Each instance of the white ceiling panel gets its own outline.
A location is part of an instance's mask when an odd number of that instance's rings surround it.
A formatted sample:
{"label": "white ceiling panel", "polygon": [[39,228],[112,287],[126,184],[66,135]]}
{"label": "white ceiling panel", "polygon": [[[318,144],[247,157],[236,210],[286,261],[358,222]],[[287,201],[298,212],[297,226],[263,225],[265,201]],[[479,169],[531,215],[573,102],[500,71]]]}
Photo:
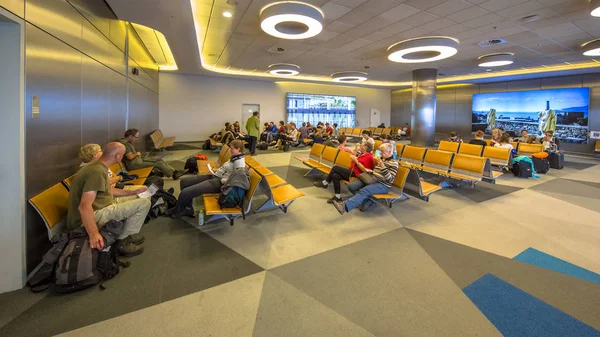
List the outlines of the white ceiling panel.
{"label": "white ceiling panel", "polygon": [[503,1],[495,0],[488,0],[478,5],[482,8],[491,12],[493,12],[508,8],[523,3],[523,0],[501,0]]}
{"label": "white ceiling panel", "polygon": [[330,21],[334,21],[348,13],[348,12],[352,10],[352,8],[341,5],[330,1],[331,2],[328,2],[321,8],[324,13],[325,17],[326,20]]}
{"label": "white ceiling panel", "polygon": [[354,25],[358,25],[363,23],[376,15],[374,14],[357,10],[353,10],[345,15],[339,19],[338,20],[338,21],[349,24]]}
{"label": "white ceiling panel", "polygon": [[330,1],[336,3],[353,8],[356,8],[368,0],[332,0]]}
{"label": "white ceiling panel", "polygon": [[434,15],[427,12],[420,12],[416,14],[401,21],[402,23],[415,27],[423,25],[427,25],[428,23],[433,21],[439,18],[439,17]]}
{"label": "white ceiling panel", "polygon": [[397,6],[399,3],[394,0],[369,0],[357,8],[357,10],[363,11],[374,15],[378,15],[387,11]]}
{"label": "white ceiling panel", "polygon": [[448,19],[458,23],[462,23],[484,15],[488,14],[489,12],[477,6],[473,6],[447,16],[445,17]]}
{"label": "white ceiling panel", "polygon": [[405,4],[401,4],[383,13],[379,16],[390,20],[399,21],[403,19],[411,16],[421,11],[416,8],[409,6]]}
{"label": "white ceiling panel", "polygon": [[502,17],[492,13],[490,13],[485,15],[463,22],[464,25],[471,28],[478,28],[482,26],[488,25],[504,20]]}
{"label": "white ceiling panel", "polygon": [[354,25],[346,23],[339,21],[335,21],[327,26],[326,29],[330,31],[338,33],[342,33],[354,27]]}
{"label": "white ceiling panel", "polygon": [[[539,10],[544,7],[536,1],[527,1],[517,5],[495,12],[499,15],[505,18],[513,19],[514,18],[521,18],[527,16],[531,12]],[[534,13],[537,14],[539,13]]]}
{"label": "white ceiling panel", "polygon": [[472,6],[472,4],[466,1],[462,0],[450,0],[440,3],[440,4],[429,9],[427,11],[435,15],[442,17],[461,11]]}
{"label": "white ceiling panel", "polygon": [[447,0],[408,0],[404,2],[404,3],[410,6],[417,8],[421,10],[426,10],[432,8],[441,4],[445,2]]}

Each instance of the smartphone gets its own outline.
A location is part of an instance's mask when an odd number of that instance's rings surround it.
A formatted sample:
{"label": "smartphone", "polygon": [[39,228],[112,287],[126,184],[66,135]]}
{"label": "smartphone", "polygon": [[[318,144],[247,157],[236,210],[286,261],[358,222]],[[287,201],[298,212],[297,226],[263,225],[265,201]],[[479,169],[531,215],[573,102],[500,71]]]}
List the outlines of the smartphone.
{"label": "smartphone", "polygon": [[375,155],[377,157],[381,158],[381,154],[380,150],[376,150]]}

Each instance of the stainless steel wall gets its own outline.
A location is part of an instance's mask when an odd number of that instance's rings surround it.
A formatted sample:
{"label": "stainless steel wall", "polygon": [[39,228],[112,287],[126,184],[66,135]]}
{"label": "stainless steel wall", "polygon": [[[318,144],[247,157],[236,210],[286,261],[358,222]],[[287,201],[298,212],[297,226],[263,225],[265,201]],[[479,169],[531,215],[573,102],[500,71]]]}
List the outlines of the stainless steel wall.
{"label": "stainless steel wall", "polygon": [[[28,199],[76,172],[79,163],[78,150],[82,144],[95,143],[103,145],[110,141],[121,138],[126,127],[138,127],[144,137],[158,128],[158,67],[128,23],[117,20],[113,13],[104,0],[0,0],[1,6],[26,20],[26,70],[25,120],[26,132],[26,195]],[[28,270],[35,266],[49,246],[45,228],[38,216],[30,207],[27,220],[27,258]],[[32,118],[32,95],[40,98],[40,118]],[[133,75],[129,69],[134,66],[139,69],[139,75]],[[148,149],[142,141],[139,146],[142,151]]]}
{"label": "stainless steel wall", "polygon": [[[497,82],[480,84],[468,84],[442,85],[438,86],[437,91],[436,138],[441,139],[446,138],[448,132],[456,131],[466,138],[471,138],[472,95],[478,93],[517,91],[563,88],[573,88],[590,87],[589,125],[591,130],[600,130],[600,73],[590,74],[544,78],[527,80]],[[411,111],[410,100],[410,89],[392,90],[392,125],[402,125],[406,122],[410,122]],[[561,148],[568,151],[587,153],[593,152],[594,143],[588,144],[562,144]]]}

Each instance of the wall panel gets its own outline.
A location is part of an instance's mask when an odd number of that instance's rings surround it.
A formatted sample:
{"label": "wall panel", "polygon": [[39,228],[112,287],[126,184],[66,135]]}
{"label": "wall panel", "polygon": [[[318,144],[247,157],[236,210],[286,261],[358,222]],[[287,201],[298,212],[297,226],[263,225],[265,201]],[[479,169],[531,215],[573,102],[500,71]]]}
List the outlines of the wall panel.
{"label": "wall panel", "polygon": [[81,51],[82,23],[84,19],[66,0],[26,0],[26,20],[48,33],[77,49]]}
{"label": "wall panel", "polygon": [[11,12],[19,17],[23,18],[24,16],[24,0],[0,0],[0,7],[2,7]]}
{"label": "wall panel", "polygon": [[95,143],[104,146],[109,140],[109,132],[110,116],[109,112],[110,106],[110,75],[114,72],[102,64],[84,55],[82,67],[82,98],[81,121],[81,144]]}
{"label": "wall panel", "polygon": [[110,72],[109,76],[110,80],[109,85],[109,93],[110,97],[109,102],[109,140],[112,141],[122,138],[127,124],[127,78],[117,73]]}
{"label": "wall panel", "polygon": [[82,47],[81,51],[86,54],[102,64],[109,64],[110,57],[109,54],[109,49],[110,41],[98,30],[87,20],[83,20],[82,29]]}
{"label": "wall panel", "polygon": [[139,143],[136,147],[141,151],[151,150],[148,134],[159,128],[158,121],[158,95],[152,91],[132,80],[129,80],[129,111],[128,128],[137,128],[140,132]]}
{"label": "wall panel", "polygon": [[110,32],[109,25],[110,27],[110,19],[117,19],[115,15],[109,7],[102,1],[78,0],[68,0],[69,3],[74,7],[101,32],[107,37],[109,36]]}

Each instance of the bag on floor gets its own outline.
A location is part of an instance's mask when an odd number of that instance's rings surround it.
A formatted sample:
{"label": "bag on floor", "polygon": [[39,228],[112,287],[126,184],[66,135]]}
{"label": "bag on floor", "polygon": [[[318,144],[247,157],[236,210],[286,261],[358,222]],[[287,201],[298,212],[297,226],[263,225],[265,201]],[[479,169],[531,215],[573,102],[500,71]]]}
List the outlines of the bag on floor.
{"label": "bag on floor", "polygon": [[564,154],[561,152],[556,151],[558,152],[552,153],[550,153],[548,159],[550,168],[557,169],[563,169],[564,165]]}
{"label": "bag on floor", "polygon": [[144,185],[148,187],[152,185],[153,184],[159,188],[159,189],[163,189],[164,187],[164,182],[163,178],[156,176],[148,176],[144,182]]}
{"label": "bag on floor", "polygon": [[532,166],[529,162],[523,161],[519,161],[521,162],[513,163],[512,171],[514,176],[522,178],[528,178],[532,177]]}
{"label": "bag on floor", "polygon": [[195,157],[197,160],[203,160],[207,161],[208,159],[208,157],[206,155],[202,154],[196,154]]}
{"label": "bag on floor", "polygon": [[548,158],[540,158],[532,156],[532,160],[534,165],[534,169],[536,173],[539,173],[544,174],[548,172],[550,167]]}
{"label": "bag on floor", "polygon": [[268,144],[267,142],[263,141],[259,143],[257,147],[258,147],[259,150],[267,150],[269,145]]}
{"label": "bag on floor", "polygon": [[196,155],[187,159],[185,164],[184,169],[188,171],[189,173],[193,174],[197,174],[198,172],[198,167]]}
{"label": "bag on floor", "polygon": [[203,151],[204,150],[210,150],[211,148],[211,143],[210,139],[206,139],[202,146]]}
{"label": "bag on floor", "polygon": [[171,193],[160,188],[150,199],[151,203],[151,207],[148,213],[146,218],[146,222],[153,218],[156,218],[165,214],[168,209],[175,207],[177,202],[177,198]]}

